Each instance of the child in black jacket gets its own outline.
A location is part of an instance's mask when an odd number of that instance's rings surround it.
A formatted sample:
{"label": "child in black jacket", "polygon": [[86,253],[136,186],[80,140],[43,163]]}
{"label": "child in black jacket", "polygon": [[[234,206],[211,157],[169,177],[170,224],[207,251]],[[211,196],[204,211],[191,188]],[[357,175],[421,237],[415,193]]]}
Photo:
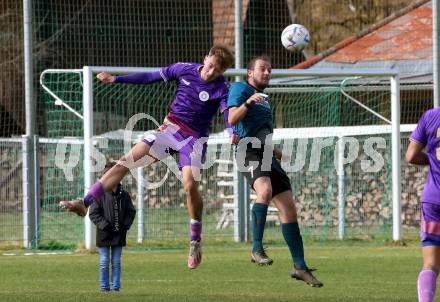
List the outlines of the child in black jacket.
{"label": "child in black jacket", "polygon": [[[90,207],[89,212],[89,218],[95,224],[97,229],[96,234],[96,246],[98,247],[100,256],[100,285],[101,291],[107,291],[111,290],[116,291],[120,290],[121,261],[122,247],[126,245],[126,234],[133,222],[136,212],[129,194],[122,187],[120,183],[114,192],[106,192],[98,202],[94,202]],[[110,287],[109,276],[109,267],[110,259],[112,266],[112,281]],[[114,163],[107,163],[105,167],[104,173],[116,164]]]}

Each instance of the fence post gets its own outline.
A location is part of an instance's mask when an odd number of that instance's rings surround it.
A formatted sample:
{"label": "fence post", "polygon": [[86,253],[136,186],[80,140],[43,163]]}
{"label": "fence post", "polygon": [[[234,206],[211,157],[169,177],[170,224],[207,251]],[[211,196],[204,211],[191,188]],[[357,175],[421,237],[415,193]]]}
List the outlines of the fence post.
{"label": "fence post", "polygon": [[34,183],[33,176],[33,168],[32,164],[33,160],[33,136],[31,137],[23,134],[22,139],[22,157],[23,189],[23,246],[26,248],[32,248],[32,243],[35,237],[35,199],[33,187]]}
{"label": "fence post", "polygon": [[401,201],[401,153],[400,130],[400,89],[399,76],[395,75],[390,78],[391,88],[391,98],[392,132],[392,183],[393,217],[393,240],[396,241],[402,240]]}
{"label": "fence post", "polygon": [[144,167],[138,167],[137,170],[137,224],[138,228],[137,229],[137,242],[142,244],[145,238],[144,229],[144,204],[145,182]]}
{"label": "fence post", "polygon": [[240,176],[243,178],[243,182],[244,200],[243,199],[244,207],[244,236],[243,241],[248,242],[251,240],[250,235],[250,188],[247,180],[244,176]]}
{"label": "fence post", "polygon": [[246,182],[244,177],[239,171],[235,160],[234,159],[233,177],[234,199],[234,240],[237,242],[244,242],[249,240],[249,191],[246,187]]}
{"label": "fence post", "polygon": [[[86,65],[83,69],[83,110],[84,152],[84,161],[83,165],[84,175],[84,189],[86,194],[89,189],[92,185],[93,174],[91,171],[92,162],[91,158],[93,139],[93,74],[91,68]],[[84,220],[85,226],[85,248],[89,251],[92,247],[93,227],[91,222],[88,213],[87,214]]]}
{"label": "fence post", "polygon": [[33,72],[32,49],[32,2],[29,0],[23,0],[23,52],[25,95],[25,104],[26,134],[23,138],[23,225],[24,231],[23,243],[25,248],[31,248],[35,235],[35,199],[34,164],[33,166],[34,157],[33,152],[35,152],[34,143],[36,102],[33,96]]}
{"label": "fence post", "polygon": [[344,165],[343,160],[344,162],[344,156],[345,144],[344,137],[340,137],[338,141],[337,150],[337,164],[338,186],[338,237],[340,240],[344,240],[345,224],[345,176]]}
{"label": "fence post", "polygon": [[33,247],[38,249],[40,237],[40,231],[41,219],[40,212],[41,208],[40,195],[40,160],[39,156],[40,152],[39,145],[39,136],[34,134],[34,141],[33,139],[34,147],[33,151],[34,159],[34,171],[33,169],[34,175],[34,193],[35,191],[34,202],[35,217],[34,228],[34,236]]}

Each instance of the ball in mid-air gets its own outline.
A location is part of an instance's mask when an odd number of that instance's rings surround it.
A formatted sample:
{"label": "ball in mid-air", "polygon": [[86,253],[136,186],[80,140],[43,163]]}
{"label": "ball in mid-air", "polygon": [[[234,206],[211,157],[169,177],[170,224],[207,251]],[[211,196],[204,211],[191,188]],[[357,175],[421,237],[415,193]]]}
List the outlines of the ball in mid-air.
{"label": "ball in mid-air", "polygon": [[308,29],[302,25],[298,24],[291,24],[284,29],[281,35],[281,41],[283,45],[287,50],[292,51],[300,51],[304,49],[308,44],[310,40],[310,37]]}

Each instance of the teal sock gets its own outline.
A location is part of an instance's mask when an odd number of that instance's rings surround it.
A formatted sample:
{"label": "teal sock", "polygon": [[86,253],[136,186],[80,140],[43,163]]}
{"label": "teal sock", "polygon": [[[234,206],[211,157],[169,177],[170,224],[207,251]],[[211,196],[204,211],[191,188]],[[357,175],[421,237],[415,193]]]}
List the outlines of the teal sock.
{"label": "teal sock", "polygon": [[303,243],[298,224],[296,221],[292,223],[285,223],[281,224],[282,232],[285,240],[288,246],[294,263],[296,268],[301,269],[307,269],[306,263],[304,259],[304,252]]}
{"label": "teal sock", "polygon": [[263,245],[262,243],[265,225],[267,213],[268,205],[261,203],[255,203],[253,206],[251,211],[252,215],[252,219],[253,241],[253,246],[252,251],[254,252],[259,249],[263,249]]}

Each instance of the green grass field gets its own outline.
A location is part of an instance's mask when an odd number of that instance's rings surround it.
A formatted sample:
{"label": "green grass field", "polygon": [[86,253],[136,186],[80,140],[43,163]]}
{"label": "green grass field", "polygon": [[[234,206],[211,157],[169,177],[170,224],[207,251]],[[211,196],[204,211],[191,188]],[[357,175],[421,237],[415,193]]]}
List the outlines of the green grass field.
{"label": "green grass field", "polygon": [[338,301],[417,301],[416,280],[421,263],[420,251],[415,243],[408,246],[375,246],[361,242],[347,243],[328,242],[323,244],[311,243],[306,245],[306,256],[310,266],[319,268],[316,274],[326,285],[322,288],[311,288],[303,283],[290,278],[291,261],[287,249],[280,245],[269,248],[268,253],[276,260],[271,267],[259,267],[249,262],[249,245],[241,244],[206,244],[204,250],[204,260],[199,269],[190,272],[186,267],[186,248],[147,251],[130,248],[124,250],[122,261],[122,291],[118,293],[99,293],[99,255],[95,253],[82,253],[51,255],[33,255],[25,256],[23,250],[14,255],[7,255],[11,251],[3,251],[0,257],[0,301],[58,301],[195,301],[318,301],[323,302]]}

